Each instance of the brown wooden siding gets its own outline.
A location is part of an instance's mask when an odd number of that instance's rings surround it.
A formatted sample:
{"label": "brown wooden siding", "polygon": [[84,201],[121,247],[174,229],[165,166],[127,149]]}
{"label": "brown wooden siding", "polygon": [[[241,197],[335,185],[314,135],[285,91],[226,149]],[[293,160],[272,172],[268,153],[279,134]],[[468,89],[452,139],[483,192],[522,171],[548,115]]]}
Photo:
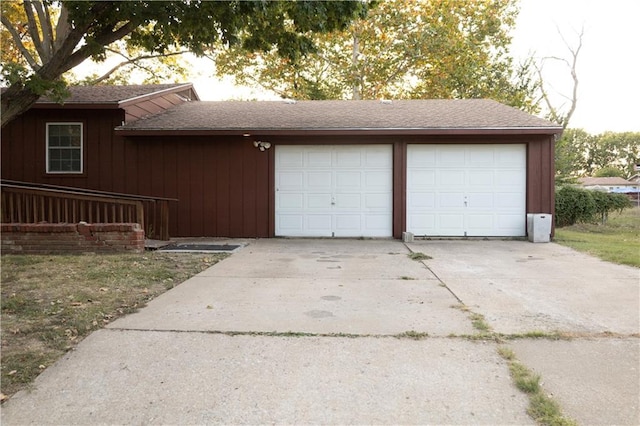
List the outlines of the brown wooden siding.
{"label": "brown wooden siding", "polygon": [[[122,137],[112,130],[120,125],[125,115],[123,110],[100,110],[34,109],[2,129],[2,177],[6,179],[84,188],[148,196],[179,199],[170,206],[170,236],[269,237],[275,236],[275,148],[262,152],[253,147],[252,140],[265,140],[275,144],[391,144],[393,148],[393,189],[393,236],[399,239],[406,228],[406,145],[410,143],[525,143],[527,147],[527,213],[554,213],[554,141],[552,136],[523,135],[473,136],[316,136],[311,134],[295,136],[148,136]],[[45,174],[45,123],[51,121],[83,121],[85,130],[84,173],[80,175]]]}

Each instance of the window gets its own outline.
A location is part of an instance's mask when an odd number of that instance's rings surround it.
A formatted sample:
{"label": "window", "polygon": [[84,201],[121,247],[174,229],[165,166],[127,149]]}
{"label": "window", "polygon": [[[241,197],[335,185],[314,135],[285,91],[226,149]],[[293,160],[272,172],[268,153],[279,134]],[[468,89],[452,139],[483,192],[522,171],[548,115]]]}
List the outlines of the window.
{"label": "window", "polygon": [[82,123],[47,123],[47,129],[46,133],[47,143],[47,173],[83,173],[83,127]]}

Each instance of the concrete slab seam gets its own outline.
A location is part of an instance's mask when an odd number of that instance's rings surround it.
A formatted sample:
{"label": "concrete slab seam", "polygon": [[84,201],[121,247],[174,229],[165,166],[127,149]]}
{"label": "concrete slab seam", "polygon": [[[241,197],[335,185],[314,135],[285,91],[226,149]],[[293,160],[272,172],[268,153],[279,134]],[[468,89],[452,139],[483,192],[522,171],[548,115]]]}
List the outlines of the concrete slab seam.
{"label": "concrete slab seam", "polygon": [[[423,265],[424,265],[427,270],[440,282],[443,287],[445,287],[458,302],[464,305],[464,303],[440,277],[422,260],[418,261]],[[410,253],[416,253],[405,243],[403,243],[404,245]]]}

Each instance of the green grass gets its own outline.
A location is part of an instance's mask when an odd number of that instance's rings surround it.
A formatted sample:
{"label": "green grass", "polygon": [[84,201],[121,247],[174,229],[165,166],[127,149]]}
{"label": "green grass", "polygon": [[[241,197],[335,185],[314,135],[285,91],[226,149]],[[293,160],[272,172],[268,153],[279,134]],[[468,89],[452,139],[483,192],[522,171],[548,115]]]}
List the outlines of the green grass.
{"label": "green grass", "polygon": [[578,224],[568,227],[556,228],[554,242],[590,254],[610,262],[632,266],[640,268],[640,208],[625,209],[622,213],[611,213],[606,225],[598,224]]}
{"label": "green grass", "polygon": [[577,424],[574,420],[564,416],[558,403],[546,395],[540,384],[541,377],[533,372],[517,360],[514,352],[507,347],[501,346],[498,350],[499,355],[507,361],[510,373],[515,386],[529,397],[529,405],[526,412],[539,424],[553,426],[574,426]]}
{"label": "green grass", "polygon": [[135,311],[153,298],[219,261],[228,255],[176,254],[153,252],[141,254],[107,255],[2,255],[1,322],[2,353],[1,358],[1,400],[28,386],[36,376],[93,331],[102,327],[121,316]]}
{"label": "green grass", "polygon": [[407,255],[412,260],[419,261],[432,259],[432,257],[421,252],[413,252]]}

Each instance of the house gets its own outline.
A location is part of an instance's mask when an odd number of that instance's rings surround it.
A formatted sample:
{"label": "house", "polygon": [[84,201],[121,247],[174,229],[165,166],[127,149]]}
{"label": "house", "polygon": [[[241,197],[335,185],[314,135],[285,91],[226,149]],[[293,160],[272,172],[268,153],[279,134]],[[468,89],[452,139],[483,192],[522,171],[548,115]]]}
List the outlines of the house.
{"label": "house", "polygon": [[526,213],[554,213],[554,143],[562,130],[560,126],[491,100],[461,100],[206,102],[200,101],[191,84],[174,85],[75,87],[63,106],[44,99],[2,130],[2,178],[180,200],[170,206],[170,236],[251,237],[300,236],[329,237],[401,237],[405,230],[419,236],[526,236]]}
{"label": "house", "polygon": [[638,190],[638,184],[620,177],[584,177],[578,179],[578,182],[586,189],[600,190],[608,192],[616,192],[620,193],[635,192]]}

